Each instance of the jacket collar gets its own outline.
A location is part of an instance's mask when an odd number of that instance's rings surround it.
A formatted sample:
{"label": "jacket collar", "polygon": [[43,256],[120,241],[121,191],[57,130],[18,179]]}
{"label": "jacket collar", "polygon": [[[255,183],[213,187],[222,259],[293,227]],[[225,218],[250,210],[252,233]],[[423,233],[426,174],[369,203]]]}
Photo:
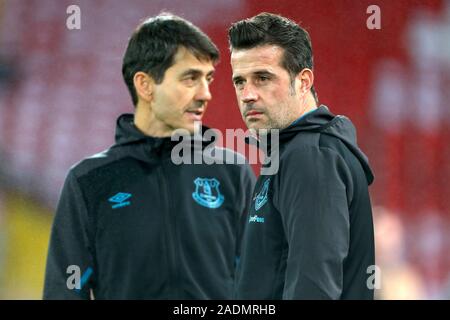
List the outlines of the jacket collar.
{"label": "jacket collar", "polygon": [[146,135],[137,128],[134,123],[134,114],[123,114],[118,117],[116,124],[115,139],[115,144],[112,148],[126,148],[129,154],[144,161],[152,161],[158,158],[170,156],[170,152],[174,146],[180,143],[190,143],[195,148],[200,147],[203,149],[207,146],[215,143],[214,137],[211,139],[206,139],[203,133],[210,128],[203,126],[201,128],[201,134],[193,135],[172,141],[172,137],[156,137]]}

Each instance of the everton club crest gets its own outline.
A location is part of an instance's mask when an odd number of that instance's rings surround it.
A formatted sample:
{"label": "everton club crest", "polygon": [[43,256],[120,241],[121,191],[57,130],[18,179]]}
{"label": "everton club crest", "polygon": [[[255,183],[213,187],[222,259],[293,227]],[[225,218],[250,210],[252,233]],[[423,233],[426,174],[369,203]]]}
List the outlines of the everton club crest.
{"label": "everton club crest", "polygon": [[270,180],[270,178],[264,182],[263,186],[260,191],[256,197],[255,204],[255,208],[256,212],[258,210],[267,202],[268,198],[268,192]]}
{"label": "everton club crest", "polygon": [[220,207],[224,201],[224,196],[220,192],[219,188],[220,182],[214,178],[210,179],[206,178],[196,178],[194,181],[196,187],[194,192],[192,194],[193,199],[200,205],[205,207],[214,209]]}

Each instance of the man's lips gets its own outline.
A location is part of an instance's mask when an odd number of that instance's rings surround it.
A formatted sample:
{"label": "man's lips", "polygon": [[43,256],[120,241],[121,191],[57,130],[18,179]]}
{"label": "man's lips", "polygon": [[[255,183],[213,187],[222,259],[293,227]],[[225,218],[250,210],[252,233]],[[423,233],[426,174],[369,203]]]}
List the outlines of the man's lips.
{"label": "man's lips", "polygon": [[186,113],[191,119],[196,120],[198,121],[202,119],[204,113],[204,109],[193,109],[189,110],[190,109],[186,110]]}
{"label": "man's lips", "polygon": [[247,117],[251,116],[255,116],[262,115],[263,113],[263,112],[255,110],[251,110],[247,112],[246,112],[245,116]]}

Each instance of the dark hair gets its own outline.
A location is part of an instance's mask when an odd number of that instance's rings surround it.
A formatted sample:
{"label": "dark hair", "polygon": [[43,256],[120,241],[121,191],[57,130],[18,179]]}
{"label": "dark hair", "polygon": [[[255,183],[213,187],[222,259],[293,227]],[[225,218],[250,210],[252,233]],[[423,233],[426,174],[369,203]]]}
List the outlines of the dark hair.
{"label": "dark hair", "polygon": [[188,21],[175,15],[168,13],[163,13],[157,16],[149,18],[139,25],[134,32],[129,40],[127,48],[123,58],[122,71],[122,75],[131,95],[133,103],[136,107],[138,99],[133,80],[135,73],[141,71],[149,74],[157,84],[162,83],[166,71],[174,62],[174,57],[177,51],[180,47],[184,47],[201,60],[210,60],[215,64],[219,59],[219,52],[216,46],[205,33]]}
{"label": "dark hair", "polygon": [[[291,84],[293,84],[294,79],[300,71],[306,68],[313,70],[313,58],[311,41],[308,32],[293,21],[282,16],[264,12],[257,15],[251,18],[239,21],[233,24],[228,31],[230,47],[230,50],[237,49],[250,49],[258,46],[267,45],[276,45],[284,49],[281,66],[287,70],[291,79]],[[313,85],[311,91],[317,103],[319,101]]]}

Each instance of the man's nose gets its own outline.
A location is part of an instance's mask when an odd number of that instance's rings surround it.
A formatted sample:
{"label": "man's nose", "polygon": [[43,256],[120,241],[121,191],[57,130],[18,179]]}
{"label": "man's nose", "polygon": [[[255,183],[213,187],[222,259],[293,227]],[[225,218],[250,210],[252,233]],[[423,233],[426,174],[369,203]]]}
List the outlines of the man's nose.
{"label": "man's nose", "polygon": [[255,102],[258,98],[257,92],[256,91],[254,87],[250,84],[246,84],[242,91],[241,98],[242,102],[244,103],[248,103]]}
{"label": "man's nose", "polygon": [[209,84],[206,80],[202,82],[199,87],[195,99],[196,97],[196,100],[206,101],[210,101],[212,98],[212,96],[209,88]]}

